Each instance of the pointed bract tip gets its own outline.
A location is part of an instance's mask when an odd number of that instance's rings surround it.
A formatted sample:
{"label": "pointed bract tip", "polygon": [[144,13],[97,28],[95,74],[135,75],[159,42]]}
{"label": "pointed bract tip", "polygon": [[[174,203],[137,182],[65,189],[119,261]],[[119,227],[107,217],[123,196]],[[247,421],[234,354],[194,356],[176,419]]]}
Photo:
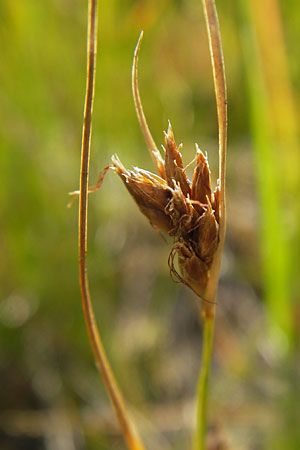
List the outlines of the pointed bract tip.
{"label": "pointed bract tip", "polygon": [[126,171],[126,169],[121,162],[117,154],[113,154],[111,158],[113,164],[112,168],[117,171],[127,172]]}
{"label": "pointed bract tip", "polygon": [[199,147],[200,146],[196,143],[195,142],[196,151],[196,155],[198,158],[201,154],[201,159],[202,161],[207,163],[208,165],[208,161],[207,154],[205,151],[205,155]]}
{"label": "pointed bract tip", "polygon": [[166,143],[167,145],[168,141],[170,143],[173,141],[175,141],[173,132],[172,127],[170,121],[168,121],[168,128],[167,132],[165,131],[164,130],[164,135]]}
{"label": "pointed bract tip", "polygon": [[138,46],[140,46],[141,42],[143,38],[144,32],[145,31],[141,30],[138,38],[137,45]]}
{"label": "pointed bract tip", "polygon": [[168,120],[168,131],[167,133],[170,138],[174,138],[172,127],[170,120]]}
{"label": "pointed bract tip", "polygon": [[142,40],[144,32],[143,31],[142,29],[141,31],[138,38],[134,53],[134,57],[137,58],[141,45]]}
{"label": "pointed bract tip", "polygon": [[111,159],[113,163],[120,162],[118,157],[117,154],[113,154],[111,157]]}

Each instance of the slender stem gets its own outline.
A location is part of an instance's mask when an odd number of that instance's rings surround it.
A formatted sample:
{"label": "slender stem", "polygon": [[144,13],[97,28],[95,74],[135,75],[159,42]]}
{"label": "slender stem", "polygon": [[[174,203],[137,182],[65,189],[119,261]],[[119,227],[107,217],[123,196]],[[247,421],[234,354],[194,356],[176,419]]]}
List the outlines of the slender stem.
{"label": "slender stem", "polygon": [[155,166],[156,166],[159,175],[163,178],[165,178],[165,173],[164,162],[158,149],[153,138],[147,123],[145,115],[143,109],[140,97],[138,83],[138,61],[139,53],[143,36],[143,31],[141,31],[134,53],[132,68],[132,90],[135,107],[140,126],[145,139],[146,144],[149,150]]}
{"label": "slender stem", "polygon": [[226,224],[226,209],[225,186],[227,135],[227,101],[225,71],[220,30],[217,12],[214,0],[202,0],[209,42],[217,109],[219,138],[219,177],[220,193],[219,222],[219,243],[210,270],[210,277],[204,295],[208,302],[203,302],[202,313],[204,324],[202,364],[199,379],[197,393],[197,423],[195,441],[195,450],[205,450],[205,443],[207,416],[207,407],[209,390],[208,383],[212,353],[213,343],[213,335],[215,311],[215,302],[222,256],[225,238]]}
{"label": "slender stem", "polygon": [[208,381],[209,377],[212,353],[213,343],[214,315],[210,317],[205,317],[204,322],[202,353],[202,365],[199,377],[197,391],[197,433],[195,437],[195,450],[204,450],[205,448],[206,427],[207,417],[208,387]]}
{"label": "slender stem", "polygon": [[88,283],[86,257],[87,251],[87,223],[88,201],[88,187],[89,169],[90,149],[92,125],[92,114],[95,84],[96,55],[97,49],[97,0],[89,0],[88,27],[88,46],[87,79],[82,136],[81,157],[80,186],[79,205],[79,276],[83,310],[89,338],[97,365],[99,371],[106,388],[115,411],[116,415],[127,445],[130,450],[143,450],[144,448],[129,420],[124,401],[111,369],[104,350],[99,332],[96,323],[90,296]]}
{"label": "slender stem", "polygon": [[225,186],[226,160],[227,136],[227,98],[226,87],[225,70],[222,45],[218,17],[215,2],[214,0],[202,0],[205,17],[210,49],[217,109],[219,137],[219,178],[220,188],[219,229],[219,243],[210,271],[210,276],[204,297],[212,303],[203,303],[204,308],[203,313],[205,316],[214,315],[214,305],[218,283],[219,274],[225,238],[226,224],[226,209]]}
{"label": "slender stem", "polygon": [[220,31],[218,17],[215,2],[214,0],[203,0],[203,5],[209,41],[212,67],[213,71],[214,83],[217,107],[219,135],[219,174],[221,197],[224,200],[221,202],[221,213],[220,217],[223,217],[223,221],[225,221],[224,213],[225,209],[225,183],[226,161],[227,126],[227,99],[225,73],[224,61]]}

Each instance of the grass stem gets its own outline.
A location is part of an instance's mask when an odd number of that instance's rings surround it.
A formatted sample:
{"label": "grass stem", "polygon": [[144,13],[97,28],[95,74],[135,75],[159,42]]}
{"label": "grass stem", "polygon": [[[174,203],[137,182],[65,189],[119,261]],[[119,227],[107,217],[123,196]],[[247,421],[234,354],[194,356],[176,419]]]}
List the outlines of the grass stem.
{"label": "grass stem", "polygon": [[219,176],[220,196],[219,219],[219,243],[210,270],[210,276],[204,297],[209,301],[203,303],[203,312],[204,316],[210,316],[215,314],[215,302],[219,276],[219,272],[221,263],[225,238],[226,226],[226,207],[225,184],[226,162],[227,140],[227,94],[223,53],[219,23],[215,2],[214,0],[202,0],[210,49],[211,62],[212,66],[217,109],[219,141]]}
{"label": "grass stem", "polygon": [[143,450],[144,448],[129,419],[122,395],[113,374],[105,353],[96,323],[89,290],[86,259],[87,249],[88,186],[90,150],[92,125],[92,115],[95,84],[96,59],[97,47],[97,0],[89,0],[88,27],[88,50],[87,73],[86,90],[82,136],[81,157],[80,184],[79,207],[79,274],[82,304],[87,329],[89,338],[97,365],[99,371],[115,411],[119,424],[128,447],[131,450]]}
{"label": "grass stem", "polygon": [[208,302],[203,302],[202,311],[204,322],[202,365],[199,377],[197,393],[197,421],[195,441],[195,450],[204,450],[205,446],[207,414],[208,393],[209,395],[208,383],[212,353],[216,295],[225,238],[226,224],[226,208],[225,185],[226,160],[227,142],[227,96],[224,61],[219,23],[215,2],[214,0],[202,0],[209,42],[211,61],[212,66],[218,119],[219,145],[219,176],[220,196],[219,219],[219,243],[210,270],[210,275],[205,292],[204,297]]}
{"label": "grass stem", "polygon": [[207,418],[208,386],[208,381],[209,377],[212,353],[213,343],[214,316],[204,317],[203,345],[202,346],[202,364],[198,382],[197,393],[197,432],[195,438],[194,450],[205,450],[205,445]]}

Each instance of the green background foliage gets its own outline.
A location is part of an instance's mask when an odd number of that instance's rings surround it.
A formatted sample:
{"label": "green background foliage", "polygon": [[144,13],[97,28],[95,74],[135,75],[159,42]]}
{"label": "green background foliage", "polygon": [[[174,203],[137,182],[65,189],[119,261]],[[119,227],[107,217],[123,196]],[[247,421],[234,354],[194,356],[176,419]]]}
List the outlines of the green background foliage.
{"label": "green background foliage", "polygon": [[[77,226],[78,204],[67,210],[68,192],[78,188],[82,116],[85,86],[87,2],[78,0],[0,1],[0,167],[1,179],[0,202],[1,243],[0,280],[0,444],[1,450],[28,449],[123,449],[109,402],[93,362],[82,315],[78,283]],[[299,77],[300,4],[294,0],[230,0],[217,2],[224,48],[229,103],[228,194],[228,231],[218,298],[214,362],[211,380],[211,441],[220,439],[231,449],[300,449],[299,420],[299,288]],[[111,362],[148,449],[189,449],[194,420],[194,403],[201,348],[201,326],[193,294],[171,281],[167,263],[170,246],[147,223],[114,173],[108,174],[100,191],[89,198],[88,264],[91,292],[99,327]],[[217,121],[207,38],[200,1],[192,0],[102,0],[99,6],[99,42],[90,179],[93,184],[100,170],[109,164],[111,155],[117,153],[124,165],[154,170],[136,119],[131,93],[131,66],[133,50],[141,28],[144,32],[139,68],[141,97],[152,133],[158,145],[163,144],[163,132],[170,118],[177,141],[184,143],[183,158],[186,165],[194,156],[196,141],[202,150],[207,151],[214,182],[217,170]]]}

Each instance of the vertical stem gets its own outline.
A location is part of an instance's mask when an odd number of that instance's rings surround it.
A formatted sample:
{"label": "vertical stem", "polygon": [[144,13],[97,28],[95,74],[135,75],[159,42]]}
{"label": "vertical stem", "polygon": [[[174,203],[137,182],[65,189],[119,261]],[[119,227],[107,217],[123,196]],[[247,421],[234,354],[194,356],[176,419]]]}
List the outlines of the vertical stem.
{"label": "vertical stem", "polygon": [[210,49],[211,61],[212,66],[218,119],[219,147],[219,179],[220,193],[219,222],[219,243],[210,270],[210,275],[205,294],[205,298],[212,303],[203,302],[203,315],[210,316],[215,314],[214,302],[215,302],[217,288],[226,230],[226,207],[225,184],[226,162],[227,140],[227,95],[224,60],[219,23],[215,2],[214,0],[202,0]]}
{"label": "vertical stem", "polygon": [[88,53],[86,90],[82,136],[81,157],[80,185],[79,206],[79,276],[83,310],[89,338],[97,365],[99,371],[113,406],[121,429],[128,447],[131,450],[143,450],[143,446],[129,420],[122,395],[114,377],[105,353],[96,323],[89,291],[87,272],[86,256],[87,252],[87,223],[88,201],[88,187],[89,169],[90,149],[92,125],[92,115],[95,84],[96,55],[97,49],[97,0],[89,0],[88,27],[88,43],[87,47]]}
{"label": "vertical stem", "polygon": [[204,320],[203,343],[202,348],[202,365],[199,377],[197,391],[197,432],[195,438],[195,450],[204,450],[205,448],[206,426],[207,422],[207,418],[208,386],[208,381],[209,377],[212,353],[213,343],[214,316],[209,317],[205,317]]}
{"label": "vertical stem", "polygon": [[212,68],[213,72],[214,84],[217,108],[219,137],[219,171],[220,193],[220,234],[225,235],[225,183],[226,161],[227,129],[227,98],[225,72],[224,61],[221,38],[218,17],[215,2],[214,0],[202,0],[209,42]]}
{"label": "vertical stem", "polygon": [[195,441],[195,450],[204,450],[205,446],[208,394],[209,394],[208,383],[212,353],[213,343],[213,335],[215,312],[215,302],[222,256],[225,238],[226,224],[226,208],[225,185],[226,160],[227,140],[227,100],[225,70],[221,38],[218,17],[215,2],[214,0],[202,0],[208,36],[213,74],[218,120],[219,144],[219,184],[220,188],[219,225],[219,243],[210,270],[210,275],[204,295],[204,298],[209,302],[203,302],[202,313],[204,324],[203,342],[202,365],[199,377],[197,393],[197,423]]}

